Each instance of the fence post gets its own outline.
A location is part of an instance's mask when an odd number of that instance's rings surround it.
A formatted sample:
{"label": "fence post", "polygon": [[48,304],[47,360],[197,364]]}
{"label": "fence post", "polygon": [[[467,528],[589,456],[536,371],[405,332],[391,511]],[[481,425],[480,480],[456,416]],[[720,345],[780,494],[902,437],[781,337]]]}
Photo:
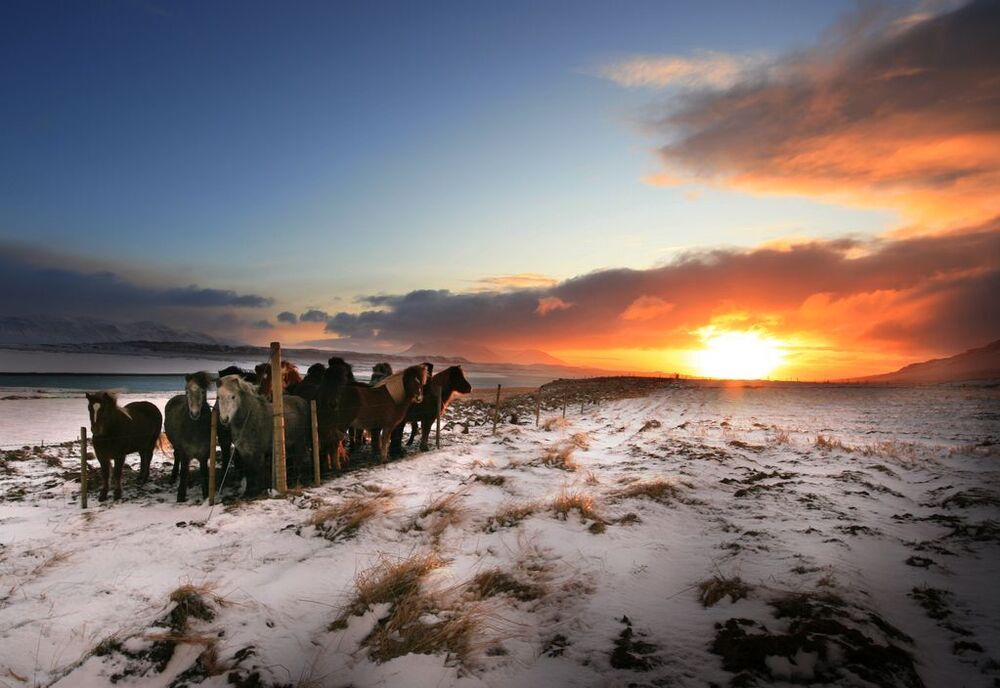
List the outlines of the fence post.
{"label": "fence post", "polygon": [[208,464],[208,497],[209,505],[215,505],[216,490],[217,436],[218,412],[218,403],[212,409],[210,421],[210,438]]}
{"label": "fence post", "polygon": [[495,434],[498,420],[499,412],[500,398],[501,388],[502,384],[498,384],[497,387],[496,398],[493,421],[493,425],[492,434]]}
{"label": "fence post", "polygon": [[318,486],[321,481],[320,458],[320,452],[317,415],[317,406],[315,400],[310,400],[311,433],[313,456],[313,462],[314,484]]}
{"label": "fence post", "polygon": [[284,494],[287,490],[287,480],[285,446],[285,428],[283,412],[283,393],[280,342],[271,342],[271,375],[273,422],[273,442],[272,461],[274,482],[273,480],[274,489],[280,494]]}
{"label": "fence post", "polygon": [[[437,406],[435,438],[436,449],[440,449],[440,427],[442,411],[442,389],[439,385],[436,389],[436,400]],[[423,428],[421,428],[421,432],[423,432]]]}
{"label": "fence post", "polygon": [[583,415],[584,411],[585,401],[583,400],[581,400],[580,408],[580,412],[581,416]]}
{"label": "fence post", "polygon": [[540,411],[542,395],[543,393],[541,385],[538,389],[538,392],[536,396],[536,417],[535,422],[536,428],[539,424],[540,420]]}
{"label": "fence post", "polygon": [[88,506],[88,490],[89,466],[87,458],[87,431],[86,427],[80,427],[80,434],[81,456],[81,490],[80,494],[81,508],[85,510]]}

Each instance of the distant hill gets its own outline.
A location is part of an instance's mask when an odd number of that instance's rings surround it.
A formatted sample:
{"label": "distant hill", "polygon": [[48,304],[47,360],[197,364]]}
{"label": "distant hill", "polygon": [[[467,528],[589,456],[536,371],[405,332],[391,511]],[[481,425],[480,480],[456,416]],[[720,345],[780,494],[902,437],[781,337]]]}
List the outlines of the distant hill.
{"label": "distant hill", "polygon": [[221,340],[200,332],[176,329],[166,325],[150,321],[127,323],[114,323],[100,319],[81,317],[57,317],[39,316],[35,317],[0,317],[0,346],[12,346],[43,344],[104,344],[140,340],[166,342],[184,342],[200,344],[221,344]]}
{"label": "distant hill", "polygon": [[435,356],[454,359],[462,359],[473,362],[486,363],[514,363],[524,365],[555,365],[566,366],[565,362],[543,351],[535,349],[514,350],[490,348],[476,343],[457,340],[431,340],[414,344],[400,354],[408,357]]}
{"label": "distant hill", "polygon": [[933,383],[1000,378],[1000,339],[980,348],[972,349],[950,357],[911,364],[891,373],[861,378],[868,381],[916,383]]}

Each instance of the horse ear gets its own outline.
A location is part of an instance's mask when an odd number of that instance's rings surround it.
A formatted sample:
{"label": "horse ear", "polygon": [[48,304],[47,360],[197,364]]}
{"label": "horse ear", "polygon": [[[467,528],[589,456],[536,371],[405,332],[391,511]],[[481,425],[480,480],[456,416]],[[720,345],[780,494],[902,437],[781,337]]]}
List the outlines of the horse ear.
{"label": "horse ear", "polygon": [[96,394],[91,393],[86,391],[85,395],[88,400],[88,401],[92,401],[96,398]]}

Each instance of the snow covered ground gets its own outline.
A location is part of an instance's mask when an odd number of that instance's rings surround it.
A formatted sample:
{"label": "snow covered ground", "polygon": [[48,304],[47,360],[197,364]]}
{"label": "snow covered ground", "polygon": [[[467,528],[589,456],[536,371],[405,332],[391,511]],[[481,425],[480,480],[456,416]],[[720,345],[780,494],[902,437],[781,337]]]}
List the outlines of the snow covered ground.
{"label": "snow covered ground", "polygon": [[[457,405],[446,428],[441,449],[379,466],[364,466],[282,499],[176,504],[168,480],[169,458],[156,453],[153,484],[140,489],[126,473],[126,500],[79,509],[77,449],[51,446],[4,453],[0,469],[0,686],[260,686],[683,686],[776,684],[994,686],[1000,676],[1000,391],[981,387],[896,389],[891,388],[667,386],[643,398],[604,402],[543,412],[539,429],[526,408],[490,436],[489,410],[480,404]],[[0,414],[19,413],[34,434],[52,441],[73,438],[87,415],[80,399],[0,401]]]}

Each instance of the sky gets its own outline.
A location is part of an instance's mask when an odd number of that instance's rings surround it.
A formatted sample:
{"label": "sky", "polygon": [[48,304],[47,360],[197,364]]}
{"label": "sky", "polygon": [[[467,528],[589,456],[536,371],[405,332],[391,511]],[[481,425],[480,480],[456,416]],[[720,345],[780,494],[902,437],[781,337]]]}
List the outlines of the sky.
{"label": "sky", "polygon": [[1000,194],[1000,3],[903,0],[897,2],[361,3],[4,3],[0,15],[0,294],[0,316],[48,316],[156,322],[233,341],[303,343],[366,351],[401,351],[417,341],[453,339],[507,349],[540,348],[572,364],[697,374],[697,353],[721,335],[737,332],[781,349],[774,377],[813,379],[883,372],[912,361],[953,353],[1000,338]]}

